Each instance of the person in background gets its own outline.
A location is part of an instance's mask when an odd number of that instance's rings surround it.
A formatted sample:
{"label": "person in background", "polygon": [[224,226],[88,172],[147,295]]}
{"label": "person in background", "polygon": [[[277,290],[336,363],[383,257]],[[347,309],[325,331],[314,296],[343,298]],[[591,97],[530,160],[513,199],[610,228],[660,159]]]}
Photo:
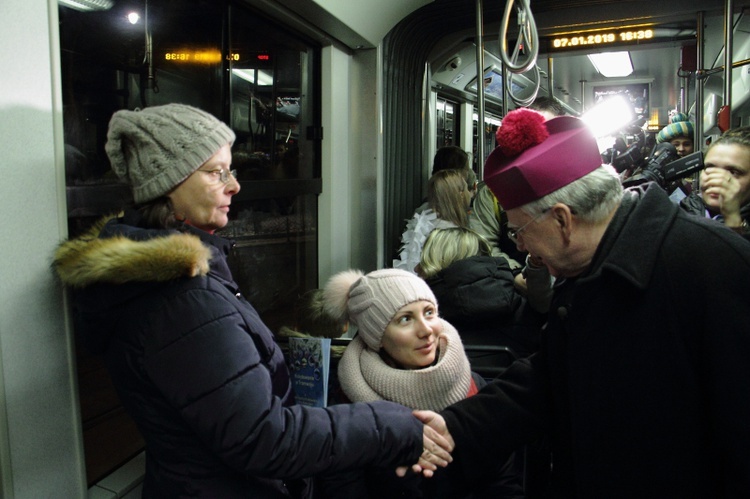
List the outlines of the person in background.
{"label": "person in background", "polygon": [[246,300],[233,279],[226,260],[232,243],[212,233],[227,224],[232,197],[241,189],[231,168],[234,132],[211,114],[184,104],[171,104],[116,112],[109,123],[106,150],[115,174],[130,184],[136,206],[100,222],[83,236],[60,244],[53,265],[62,282],[75,290],[76,328],[94,351],[102,356],[126,411],[132,416],[145,440],[146,464],[143,498],[214,497],[311,498],[310,475],[362,466],[393,466],[418,460],[431,470],[451,457],[437,448],[441,438],[424,438],[422,424],[403,406],[383,401],[324,409],[295,406],[289,376],[280,348],[252,305]]}
{"label": "person in background", "polygon": [[[470,227],[488,241],[492,248],[492,256],[498,256],[506,258],[514,274],[519,275],[524,267],[527,255],[518,251],[513,242],[508,239],[504,228],[507,222],[503,209],[485,182],[480,182],[476,193],[470,218]],[[540,113],[547,119],[564,115],[565,111],[559,103],[551,98],[540,95],[528,108]],[[518,280],[518,287],[521,292],[526,293],[526,282],[521,276]]]}
{"label": "person in background", "polygon": [[[420,278],[411,273],[397,269],[382,269],[365,274],[355,270],[344,271],[333,276],[325,286],[324,293],[329,314],[357,325],[358,333],[347,348],[339,364],[338,375],[342,393],[340,402],[371,402],[379,400],[390,400],[414,409],[440,410],[455,402],[474,395],[485,382],[472,372],[460,338],[455,328],[439,316],[437,302],[429,286]],[[470,497],[521,498],[520,482],[514,472],[512,461],[504,462],[500,470],[483,477],[469,488],[463,490],[456,488],[448,470],[440,470],[431,479],[423,479],[420,475],[396,476],[391,469],[373,468],[320,477],[320,497],[328,499],[349,498],[466,498]]]}
{"label": "person in background", "polygon": [[407,223],[401,238],[401,246],[399,252],[399,259],[393,260],[393,267],[416,273],[416,268],[420,260],[422,248],[431,231],[437,228],[462,227],[469,227],[469,210],[472,194],[468,187],[464,177],[464,172],[460,170],[441,170],[431,176],[428,185],[428,209],[420,213],[416,213]]}
{"label": "person in background", "polygon": [[694,126],[687,114],[678,112],[674,114],[670,117],[670,124],[661,129],[656,136],[656,144],[667,142],[671,143],[676,149],[678,157],[682,157],[694,152]]}
{"label": "person in background", "polygon": [[705,168],[700,174],[700,193],[692,193],[680,202],[680,206],[688,212],[715,219],[746,237],[750,236],[750,178],[750,126],[728,130],[711,144],[705,154],[704,161]]}
{"label": "person in background", "polygon": [[545,432],[552,436],[552,496],[567,498],[744,498],[750,496],[750,383],[750,333],[750,246],[743,238],[707,219],[687,214],[671,201],[662,187],[652,183],[625,192],[614,168],[602,164],[596,140],[583,122],[570,116],[543,121],[521,118],[515,129],[507,129],[486,162],[487,182],[506,211],[519,248],[535,254],[557,279],[540,353],[517,361],[478,394],[436,413],[418,413],[422,419],[455,441],[453,466],[460,466],[468,481],[494,460],[501,460],[522,442]]}
{"label": "person in background", "polygon": [[454,145],[444,146],[438,149],[433,158],[433,163],[431,173],[433,175],[439,171],[444,170],[461,170],[465,168],[470,168],[469,157],[468,153],[459,147]]}
{"label": "person in background", "polygon": [[[674,146],[677,154],[677,159],[681,158],[694,152],[694,125],[689,119],[688,114],[677,112],[670,117],[670,124],[661,129],[657,134],[655,139],[656,145],[664,143],[669,143]],[[679,202],[692,192],[693,188],[692,183],[692,177],[667,182],[663,187],[670,195],[675,202]]]}
{"label": "person in background", "polygon": [[[433,159],[433,163],[431,173],[431,177],[441,170],[459,170],[464,174],[467,185],[473,199],[477,190],[477,180],[476,175],[471,166],[469,160],[469,154],[459,147],[451,145],[442,147],[437,151]],[[415,213],[421,213],[430,207],[426,199],[415,211]]]}
{"label": "person in background", "polygon": [[[515,289],[514,278],[506,259],[490,255],[491,249],[487,241],[471,229],[465,228],[435,229],[428,238],[423,248],[418,272],[427,282],[440,304],[441,316],[456,327],[465,345],[484,345],[509,347],[516,356],[527,356],[536,351],[539,345],[540,324],[538,320],[531,322],[524,317],[525,301]],[[486,365],[494,356],[479,352],[469,356],[473,367]]]}

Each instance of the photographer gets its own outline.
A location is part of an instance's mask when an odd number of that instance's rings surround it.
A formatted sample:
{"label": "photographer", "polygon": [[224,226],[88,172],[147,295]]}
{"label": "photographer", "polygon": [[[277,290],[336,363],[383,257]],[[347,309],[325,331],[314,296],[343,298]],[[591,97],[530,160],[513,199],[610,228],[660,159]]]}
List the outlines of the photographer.
{"label": "photographer", "polygon": [[694,126],[685,113],[676,113],[670,119],[670,124],[666,126],[656,135],[656,144],[667,142],[671,144],[675,147],[678,157],[683,157],[694,152]]}
{"label": "photographer", "polygon": [[721,221],[728,227],[750,239],[748,224],[750,220],[750,127],[743,127],[727,131],[709,146],[704,159],[705,168],[700,174],[700,193],[692,193],[680,203],[681,207],[689,212]]}
{"label": "photographer", "polygon": [[[609,163],[620,173],[624,187],[633,187],[648,182],[655,182],[668,192],[675,202],[679,202],[692,192],[692,185],[686,178],[702,168],[702,154],[694,152],[694,145],[693,141],[694,127],[685,113],[678,113],[671,117],[671,122],[658,133],[655,138],[656,145],[651,149],[648,145],[648,137],[644,134],[636,136],[636,140],[626,146],[623,138],[618,138],[614,146],[601,155],[603,162]],[[650,149],[650,154],[644,153]]]}

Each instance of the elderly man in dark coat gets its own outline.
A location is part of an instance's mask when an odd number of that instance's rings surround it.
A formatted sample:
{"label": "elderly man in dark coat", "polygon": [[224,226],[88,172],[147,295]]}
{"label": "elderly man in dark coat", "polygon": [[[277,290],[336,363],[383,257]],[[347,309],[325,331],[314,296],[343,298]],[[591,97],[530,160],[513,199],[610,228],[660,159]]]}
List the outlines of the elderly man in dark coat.
{"label": "elderly man in dark coat", "polygon": [[656,184],[624,193],[613,170],[601,162],[595,139],[578,119],[564,116],[542,123],[524,109],[509,113],[503,121],[503,139],[487,160],[487,183],[507,210],[509,231],[519,247],[541,259],[557,280],[541,350],[537,355],[515,362],[502,377],[476,395],[439,413],[421,413],[422,420],[452,436],[455,442],[454,462],[469,480],[523,442],[548,434],[552,444],[552,492],[554,498],[750,498],[750,285],[750,245],[738,234],[713,222],[683,213]]}

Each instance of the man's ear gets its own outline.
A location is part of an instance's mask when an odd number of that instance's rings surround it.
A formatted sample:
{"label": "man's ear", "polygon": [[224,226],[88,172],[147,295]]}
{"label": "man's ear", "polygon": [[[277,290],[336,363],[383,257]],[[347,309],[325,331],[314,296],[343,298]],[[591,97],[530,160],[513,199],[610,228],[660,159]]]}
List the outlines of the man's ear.
{"label": "man's ear", "polygon": [[568,242],[570,238],[570,233],[572,229],[573,219],[573,214],[570,207],[562,203],[556,203],[551,208],[551,215],[560,228],[562,232],[565,242]]}

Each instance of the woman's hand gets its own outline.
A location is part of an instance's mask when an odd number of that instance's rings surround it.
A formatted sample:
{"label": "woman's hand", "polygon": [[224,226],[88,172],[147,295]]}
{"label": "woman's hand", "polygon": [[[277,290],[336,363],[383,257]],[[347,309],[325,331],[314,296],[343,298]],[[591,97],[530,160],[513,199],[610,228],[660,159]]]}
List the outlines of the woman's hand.
{"label": "woman's hand", "polygon": [[714,168],[710,167],[702,171],[700,177],[700,185],[704,200],[709,207],[718,208],[724,219],[724,223],[729,227],[740,227],[742,220],[740,213],[741,202],[740,183],[732,175],[729,171],[723,168]]}
{"label": "woman's hand", "polygon": [[[447,466],[452,460],[451,453],[455,446],[453,439],[448,430],[444,420],[439,414],[431,411],[414,411],[413,414],[425,425],[423,431],[423,452],[417,463],[411,466],[412,471],[416,473],[421,473],[426,477],[431,477],[438,466],[443,467]],[[408,466],[401,466],[396,469],[397,476],[404,477],[409,468]]]}

